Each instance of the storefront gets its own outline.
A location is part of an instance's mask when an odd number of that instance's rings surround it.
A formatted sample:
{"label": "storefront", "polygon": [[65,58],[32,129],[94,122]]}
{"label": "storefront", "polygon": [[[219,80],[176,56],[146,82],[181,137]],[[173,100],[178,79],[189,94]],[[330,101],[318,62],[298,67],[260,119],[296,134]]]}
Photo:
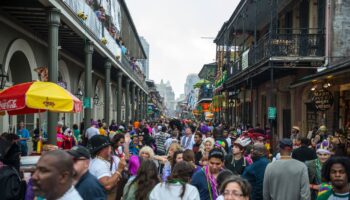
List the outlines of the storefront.
{"label": "storefront", "polygon": [[350,81],[348,77],[350,77],[350,60],[349,60],[320,72],[303,78],[291,84],[291,89],[296,93],[302,93],[302,101],[295,101],[295,110],[301,110],[301,112],[295,111],[294,114],[294,121],[298,121],[298,119],[302,119],[302,129],[306,132],[311,131],[312,129],[321,125],[326,125],[330,134],[331,133],[338,129],[342,129],[346,131],[350,126]]}

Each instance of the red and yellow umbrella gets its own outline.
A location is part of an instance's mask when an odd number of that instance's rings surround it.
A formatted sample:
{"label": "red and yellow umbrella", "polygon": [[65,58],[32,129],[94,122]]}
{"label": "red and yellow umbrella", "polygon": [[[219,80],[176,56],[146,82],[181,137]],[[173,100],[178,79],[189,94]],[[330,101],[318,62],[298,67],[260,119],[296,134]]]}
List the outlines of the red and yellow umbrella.
{"label": "red and yellow umbrella", "polygon": [[48,110],[54,112],[80,112],[82,109],[82,102],[68,91],[56,84],[51,82],[44,82],[36,81],[34,82],[30,82],[18,84],[8,88],[0,92],[0,111],[7,111],[9,115],[25,114],[43,112]]}

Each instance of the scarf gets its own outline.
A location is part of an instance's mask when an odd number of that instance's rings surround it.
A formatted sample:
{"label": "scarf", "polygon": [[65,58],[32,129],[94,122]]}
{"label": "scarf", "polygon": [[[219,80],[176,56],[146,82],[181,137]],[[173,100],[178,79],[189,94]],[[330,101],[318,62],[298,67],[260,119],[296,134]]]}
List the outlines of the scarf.
{"label": "scarf", "polygon": [[202,170],[204,173],[206,177],[208,190],[209,192],[210,200],[214,200],[217,199],[218,195],[217,187],[217,183],[215,178],[214,176],[210,174],[209,170],[209,166],[206,166],[202,168]]}
{"label": "scarf", "polygon": [[316,159],[316,184],[321,184],[322,180],[321,178],[322,176],[321,177],[322,164],[321,164],[319,159]]}

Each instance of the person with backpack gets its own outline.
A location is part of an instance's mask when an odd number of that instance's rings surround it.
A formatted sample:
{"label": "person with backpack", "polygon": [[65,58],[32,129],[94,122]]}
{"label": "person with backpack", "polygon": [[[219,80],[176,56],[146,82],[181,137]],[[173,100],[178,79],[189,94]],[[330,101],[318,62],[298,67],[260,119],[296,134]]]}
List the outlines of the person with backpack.
{"label": "person with backpack", "polygon": [[[24,197],[25,189],[24,185],[20,177],[19,172],[17,168],[19,168],[20,155],[21,153],[19,145],[15,142],[9,140],[3,135],[15,135],[13,134],[9,134],[5,133],[0,136],[0,187],[1,195],[0,199],[13,200],[21,199]],[[17,137],[16,135],[17,139],[20,139]]]}

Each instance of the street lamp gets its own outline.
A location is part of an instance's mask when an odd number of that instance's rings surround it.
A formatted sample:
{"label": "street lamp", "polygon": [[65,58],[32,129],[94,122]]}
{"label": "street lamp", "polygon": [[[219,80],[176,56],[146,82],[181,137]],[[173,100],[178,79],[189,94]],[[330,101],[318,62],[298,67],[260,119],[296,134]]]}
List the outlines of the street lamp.
{"label": "street lamp", "polygon": [[99,98],[97,94],[95,94],[93,98],[94,104],[94,105],[98,105],[99,101]]}
{"label": "street lamp", "polygon": [[83,96],[83,92],[82,91],[80,88],[78,88],[77,93],[75,95],[77,98],[81,100]]}
{"label": "street lamp", "polygon": [[4,89],[8,76],[9,75],[5,74],[3,68],[2,69],[2,64],[0,64],[1,73],[0,74],[0,88],[1,90]]}

